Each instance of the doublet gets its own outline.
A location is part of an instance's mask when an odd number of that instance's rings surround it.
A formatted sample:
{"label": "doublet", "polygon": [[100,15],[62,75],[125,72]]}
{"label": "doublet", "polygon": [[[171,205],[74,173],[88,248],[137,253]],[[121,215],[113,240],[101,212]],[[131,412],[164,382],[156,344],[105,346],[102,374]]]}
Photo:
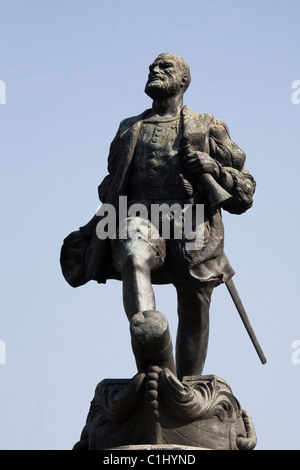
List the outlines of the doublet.
{"label": "doublet", "polygon": [[151,199],[160,200],[185,199],[189,196],[183,183],[184,164],[180,152],[180,143],[182,135],[182,124],[180,116],[172,119],[148,120],[144,120],[143,123],[133,157],[130,172],[128,188],[129,197],[136,199]]}

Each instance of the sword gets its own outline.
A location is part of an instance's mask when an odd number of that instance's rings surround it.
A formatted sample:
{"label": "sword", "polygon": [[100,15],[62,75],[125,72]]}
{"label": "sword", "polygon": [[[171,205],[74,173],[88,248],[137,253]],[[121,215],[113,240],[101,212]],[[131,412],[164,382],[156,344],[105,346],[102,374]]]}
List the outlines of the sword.
{"label": "sword", "polygon": [[267,362],[267,361],[260,345],[253,330],[248,317],[241,300],[234,283],[232,279],[226,282],[226,286],[236,307],[246,329],[254,346],[259,357],[263,365]]}

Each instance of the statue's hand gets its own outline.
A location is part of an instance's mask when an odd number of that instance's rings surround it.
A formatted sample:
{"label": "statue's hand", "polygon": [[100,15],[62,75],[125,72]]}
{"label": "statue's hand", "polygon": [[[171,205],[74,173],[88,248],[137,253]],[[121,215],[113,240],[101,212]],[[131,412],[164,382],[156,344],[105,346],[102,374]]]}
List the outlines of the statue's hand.
{"label": "statue's hand", "polygon": [[215,160],[206,153],[197,151],[187,154],[184,158],[184,162],[187,168],[190,172],[195,174],[204,173],[208,173],[217,178],[219,175],[219,169],[218,165]]}

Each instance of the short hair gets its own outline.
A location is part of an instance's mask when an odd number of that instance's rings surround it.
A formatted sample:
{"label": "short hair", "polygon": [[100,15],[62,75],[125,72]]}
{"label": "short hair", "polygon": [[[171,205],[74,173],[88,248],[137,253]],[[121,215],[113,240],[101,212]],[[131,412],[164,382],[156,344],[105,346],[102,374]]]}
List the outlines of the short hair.
{"label": "short hair", "polygon": [[191,80],[191,77],[190,68],[187,62],[181,57],[172,53],[164,52],[160,54],[159,54],[155,60],[153,61],[155,62],[161,60],[170,59],[174,60],[179,67],[183,75],[185,76],[186,80],[184,88],[184,92],[187,89],[190,84]]}

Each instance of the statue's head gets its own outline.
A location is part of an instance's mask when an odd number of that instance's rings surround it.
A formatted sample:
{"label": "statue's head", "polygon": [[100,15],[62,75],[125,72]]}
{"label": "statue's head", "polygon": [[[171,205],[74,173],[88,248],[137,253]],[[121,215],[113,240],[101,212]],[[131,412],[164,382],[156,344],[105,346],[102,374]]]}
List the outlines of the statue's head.
{"label": "statue's head", "polygon": [[145,89],[145,93],[153,99],[156,99],[173,96],[180,93],[183,94],[189,86],[191,80],[190,69],[187,63],[179,56],[169,53],[161,53],[150,66],[148,78]]}

